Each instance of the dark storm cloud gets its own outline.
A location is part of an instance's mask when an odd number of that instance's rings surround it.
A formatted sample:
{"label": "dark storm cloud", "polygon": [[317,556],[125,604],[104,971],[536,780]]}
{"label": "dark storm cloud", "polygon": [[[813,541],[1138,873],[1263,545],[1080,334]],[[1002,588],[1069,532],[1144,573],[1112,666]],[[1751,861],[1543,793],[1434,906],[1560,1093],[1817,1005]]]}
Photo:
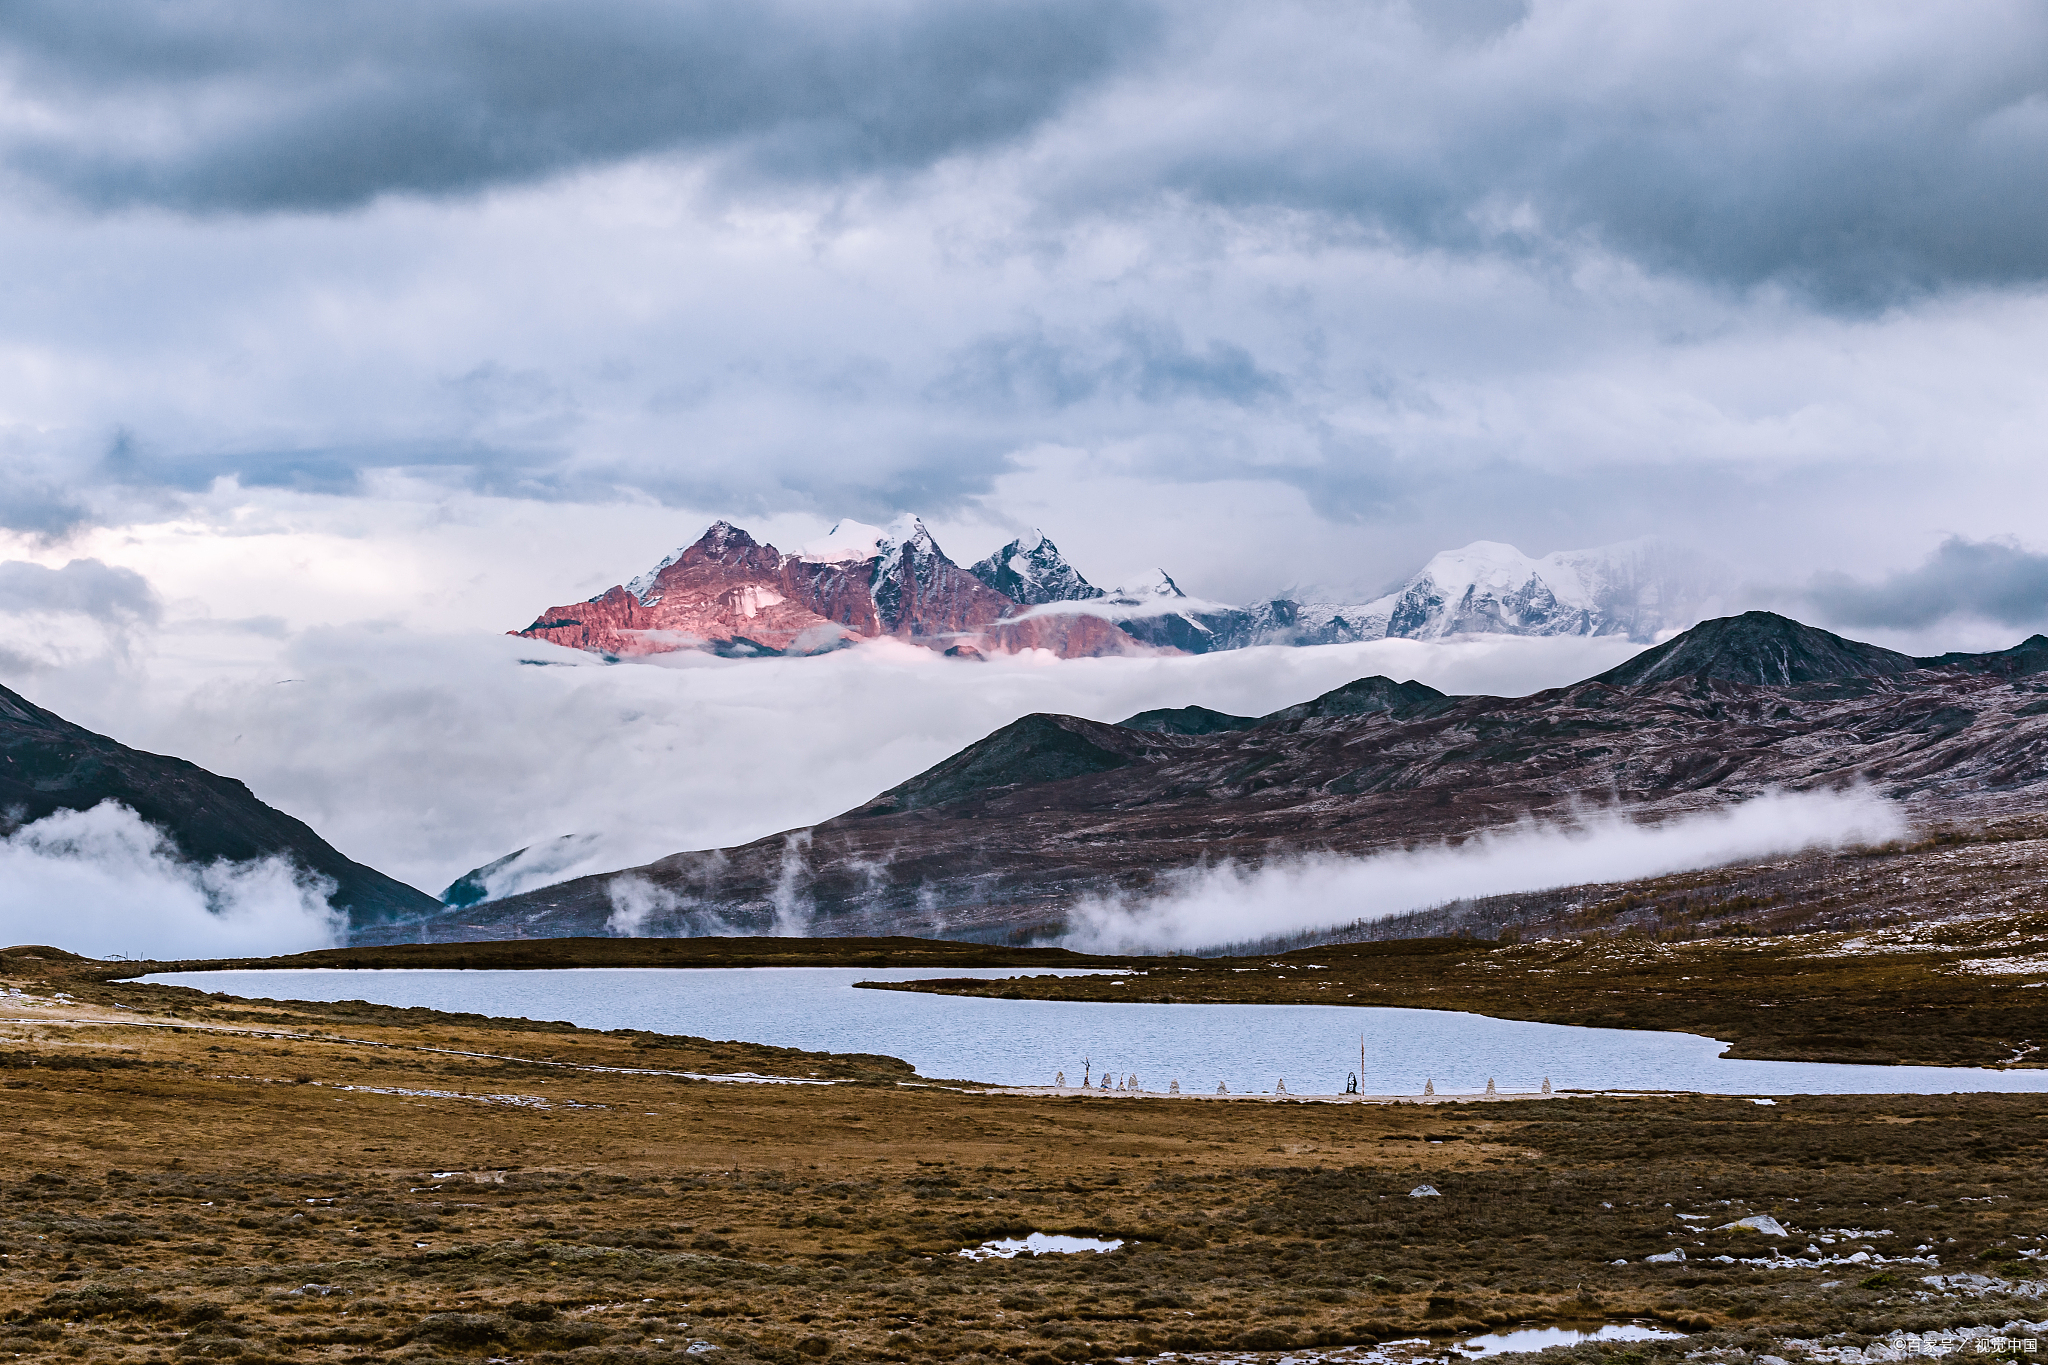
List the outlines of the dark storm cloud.
{"label": "dark storm cloud", "polygon": [[723,152],[733,172],[827,183],[995,146],[1048,126],[1084,91],[1118,90],[1120,102],[1078,108],[1033,192],[1064,208],[1194,200],[1243,210],[1306,209],[1409,246],[1565,262],[1593,243],[1648,267],[1739,289],[1775,281],[1833,308],[1867,309],[1949,286],[1999,286],[2048,279],[2048,11],[2016,0],[1943,8],[1862,4],[1661,7],[1492,0],[1154,8],[1147,0],[931,0],[715,5],[698,0],[598,0],[572,7],[517,0],[285,5],[19,2],[0,9],[0,60],[15,112],[0,154],[19,174],[95,207],[153,204],[195,211],[347,210],[387,193],[460,194],[669,149]]}
{"label": "dark storm cloud", "polygon": [[1101,203],[1161,190],[1235,208],[1283,206],[1322,213],[1408,246],[1567,262],[1592,243],[1651,268],[1740,289],[1775,281],[1827,306],[1861,310],[1949,286],[2004,285],[2048,276],[2048,8],[1999,2],[1933,9],[1880,5],[1623,6],[1603,4],[1420,4],[1262,9],[1215,35],[1183,100],[1196,114],[1075,174],[1069,192]]}
{"label": "dark storm cloud", "polygon": [[109,566],[96,559],[74,559],[58,570],[23,561],[0,561],[0,613],[49,612],[79,613],[114,625],[153,623],[159,618],[162,607],[146,579],[133,570]]}
{"label": "dark storm cloud", "polygon": [[2032,553],[2010,544],[1951,537],[1921,567],[1893,574],[1877,584],[1859,583],[1842,574],[1819,575],[1807,593],[1809,600],[1834,621],[1848,626],[1923,627],[1951,617],[1972,616],[2011,626],[2029,626],[2048,621],[2048,555]]}
{"label": "dark storm cloud", "polygon": [[753,168],[778,175],[831,177],[920,166],[952,152],[997,143],[1030,129],[1148,40],[1152,20],[1134,0],[1017,0],[721,5],[688,0],[595,0],[572,6],[517,0],[450,0],[425,6],[374,0],[305,5],[20,2],[0,9],[0,57],[19,112],[4,155],[18,172],[94,207],[153,204],[194,211],[346,210],[387,193],[457,194],[670,148],[743,147]]}

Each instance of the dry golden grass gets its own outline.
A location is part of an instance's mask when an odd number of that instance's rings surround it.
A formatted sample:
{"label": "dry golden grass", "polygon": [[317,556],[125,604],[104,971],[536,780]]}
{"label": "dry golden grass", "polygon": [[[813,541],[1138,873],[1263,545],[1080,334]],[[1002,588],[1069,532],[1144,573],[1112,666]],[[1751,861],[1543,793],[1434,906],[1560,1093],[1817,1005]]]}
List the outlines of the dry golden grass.
{"label": "dry golden grass", "polygon": [[[1324,1347],[1525,1322],[1652,1317],[1694,1333],[1687,1341],[1630,1348],[1638,1356],[2041,1314],[2039,1301],[2014,1297],[2048,1209],[2040,1097],[1799,1098],[1769,1108],[1717,1097],[1389,1107],[1021,1097],[917,1085],[899,1063],[365,1006],[269,1005],[79,978],[79,963],[11,957],[0,966],[36,1003],[8,997],[0,1086],[0,1356],[105,1361],[667,1360],[713,1344],[715,1361],[1016,1359],[1030,1365],[1176,1352]],[[1705,1258],[1763,1254],[1757,1235],[1700,1231],[1748,1212],[1771,1213],[1810,1236],[1845,1227],[1890,1235],[1836,1241],[1829,1254],[1934,1247],[1942,1266],[1769,1269]],[[1037,1229],[1125,1239],[1116,1254],[968,1263],[957,1248]],[[1988,1298],[1927,1288],[1919,1276],[1961,1269],[1991,1272]],[[686,1078],[745,1070],[839,1083],[774,1087]],[[1642,1260],[1676,1245],[1690,1258],[1673,1266]],[[1442,1198],[1407,1196],[1426,1180]]]}

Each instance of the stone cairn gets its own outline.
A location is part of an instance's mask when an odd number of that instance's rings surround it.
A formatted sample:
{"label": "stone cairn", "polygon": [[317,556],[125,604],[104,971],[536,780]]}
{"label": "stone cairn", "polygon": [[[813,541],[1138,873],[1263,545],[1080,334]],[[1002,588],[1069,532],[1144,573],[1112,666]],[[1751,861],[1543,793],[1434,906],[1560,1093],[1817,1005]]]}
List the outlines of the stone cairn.
{"label": "stone cairn", "polygon": [[1056,1073],[1055,1087],[1064,1089],[1066,1086],[1066,1080],[1064,1072],[1062,1071]]}
{"label": "stone cairn", "polygon": [[1177,1079],[1170,1081],[1168,1094],[1178,1095],[1180,1091]]}
{"label": "stone cairn", "polygon": [[1219,1095],[1228,1095],[1227,1083],[1219,1082],[1216,1093]]}
{"label": "stone cairn", "polygon": [[1105,1092],[1111,1091],[1113,1086],[1113,1079],[1108,1073],[1104,1073],[1100,1078],[1099,1089]]}
{"label": "stone cairn", "polygon": [[1288,1093],[1283,1076],[1277,1080],[1276,1085],[1275,1093],[1279,1095],[1286,1095]]}
{"label": "stone cairn", "polygon": [[1552,1094],[1552,1087],[1550,1079],[1547,1076],[1543,1078],[1541,1093],[1547,1097]]}
{"label": "stone cairn", "polygon": [[1486,1085],[1485,1094],[1488,1098],[1492,1098],[1497,1097],[1496,1085],[1494,1078],[1489,1077]]}
{"label": "stone cairn", "polygon": [[1433,1096],[1435,1092],[1433,1084],[1433,1079],[1426,1079],[1423,1094],[1426,1096]]}

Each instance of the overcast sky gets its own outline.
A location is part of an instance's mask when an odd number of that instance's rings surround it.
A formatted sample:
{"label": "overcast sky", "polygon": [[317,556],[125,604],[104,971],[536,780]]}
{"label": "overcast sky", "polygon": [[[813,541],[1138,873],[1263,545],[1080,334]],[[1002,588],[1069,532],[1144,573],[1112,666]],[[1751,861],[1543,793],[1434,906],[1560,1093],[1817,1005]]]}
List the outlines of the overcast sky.
{"label": "overcast sky", "polygon": [[1383,586],[1438,549],[1485,537],[1540,553],[1657,532],[1719,551],[1783,605],[1865,630],[2006,634],[2043,616],[2048,384],[2048,11],[2030,0],[1954,4],[1298,3],[856,0],[738,6],[670,0],[275,6],[17,0],[0,11],[0,555],[56,568],[79,556],[135,570],[171,608],[315,624],[374,618],[498,629],[626,577],[719,514],[791,543],[838,517],[921,512],[963,563],[1035,523],[1103,581],[1158,562],[1203,596],[1242,601],[1298,582]]}
{"label": "overcast sky", "polygon": [[1459,690],[1524,691],[1596,673],[1631,648],[1618,640],[1388,644],[1186,660],[961,666],[880,644],[827,660],[537,668],[501,632],[635,574],[721,516],[791,549],[841,518],[920,513],[963,564],[1035,524],[1104,586],[1158,564],[1198,596],[1241,602],[1305,583],[1378,591],[1441,549],[1490,538],[1536,554],[1659,533],[1732,565],[1745,600],[1915,651],[2004,647],[2048,619],[2048,10],[2034,0],[1918,4],[1459,0],[1209,4],[1199,0],[934,0],[242,3],[14,0],[0,7],[0,681],[100,731],[237,776],[356,855],[429,888],[531,840],[602,830],[632,857],[759,837],[860,801],[1028,709],[1119,715],[1192,702],[1256,713],[1376,670]]}

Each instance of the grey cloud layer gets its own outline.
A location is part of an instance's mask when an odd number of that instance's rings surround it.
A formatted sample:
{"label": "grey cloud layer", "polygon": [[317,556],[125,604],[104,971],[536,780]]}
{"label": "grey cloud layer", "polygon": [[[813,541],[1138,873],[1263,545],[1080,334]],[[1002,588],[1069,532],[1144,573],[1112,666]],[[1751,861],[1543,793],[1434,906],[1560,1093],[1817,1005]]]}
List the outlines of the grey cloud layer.
{"label": "grey cloud layer", "polygon": [[1849,626],[1918,628],[1963,615],[2019,627],[2048,624],[2048,555],[2030,552],[2015,545],[1951,537],[1920,567],[1890,575],[1878,583],[1860,583],[1840,574],[1821,576],[1810,589],[1809,600],[1833,620]]}
{"label": "grey cloud layer", "polygon": [[17,172],[92,205],[240,211],[349,209],[388,192],[459,193],[672,149],[734,151],[753,173],[840,182],[1044,133],[1033,193],[1054,214],[1173,196],[1241,209],[1302,209],[1418,247],[1564,260],[1593,242],[1646,266],[1739,288],[1776,281],[1832,306],[1869,307],[1937,288],[2041,281],[2048,268],[2048,10],[2016,0],[1947,7],[1859,4],[1640,7],[1615,1],[1152,7],[1137,0],[728,5],[607,0],[571,7],[461,0],[425,7],[366,0],[323,6],[8,5],[0,29],[17,114],[4,155]]}
{"label": "grey cloud layer", "polygon": [[[655,504],[735,517],[924,514],[1089,539],[1118,574],[1152,557],[1219,566],[1201,591],[1243,598],[1285,577],[1379,585],[1435,549],[1484,536],[1542,551],[1656,532],[1740,545],[1772,582],[1801,584],[1821,565],[1877,575],[1947,530],[1987,538],[2037,525],[2048,503],[2034,436],[2048,416],[2038,376],[2048,324],[2048,9],[2008,0],[1953,6],[1572,0],[1278,0],[1262,6],[1116,0],[892,0],[716,6],[696,0],[290,5],[22,2],[0,7],[0,497],[0,527],[51,537],[315,494],[320,518],[404,484],[542,503]],[[1162,526],[1220,549],[1126,545]]]}
{"label": "grey cloud layer", "polygon": [[959,350],[928,392],[941,400],[980,406],[1059,409],[1102,396],[1152,403],[1188,398],[1247,408],[1288,394],[1286,378],[1261,366],[1245,347],[1213,337],[1199,348],[1189,346],[1177,326],[1164,319],[1126,316],[1085,338],[1053,338],[1041,324],[981,338]]}
{"label": "grey cloud layer", "polygon": [[1943,286],[2037,281],[2048,274],[2048,98],[2048,10],[2008,0],[1934,10],[1894,4],[1646,6],[1593,2],[1454,7],[1455,24],[1429,6],[1247,7],[1192,59],[1189,79],[1161,78],[1158,112],[1179,101],[1194,112],[1157,122],[1084,170],[1090,194],[1133,181],[1232,206],[1285,206],[1332,214],[1420,247],[1564,259],[1594,241],[1646,267],[1742,288],[1774,280],[1830,305],[1867,307]]}
{"label": "grey cloud layer", "polygon": [[0,41],[16,110],[5,158],[18,172],[95,207],[155,204],[195,212],[350,209],[388,192],[455,194],[672,148],[742,146],[758,170],[808,179],[904,168],[1018,135],[1146,42],[1149,12],[1128,0],[994,0],[990,3],[770,3],[755,5],[604,0],[564,7],[527,0],[456,0],[425,6],[366,0],[309,6],[112,4],[88,6],[25,0],[0,14]]}
{"label": "grey cloud layer", "polygon": [[110,566],[96,559],[74,559],[57,570],[26,561],[0,561],[0,613],[62,612],[82,614],[116,626],[155,623],[161,614],[161,604],[147,580],[134,570]]}

